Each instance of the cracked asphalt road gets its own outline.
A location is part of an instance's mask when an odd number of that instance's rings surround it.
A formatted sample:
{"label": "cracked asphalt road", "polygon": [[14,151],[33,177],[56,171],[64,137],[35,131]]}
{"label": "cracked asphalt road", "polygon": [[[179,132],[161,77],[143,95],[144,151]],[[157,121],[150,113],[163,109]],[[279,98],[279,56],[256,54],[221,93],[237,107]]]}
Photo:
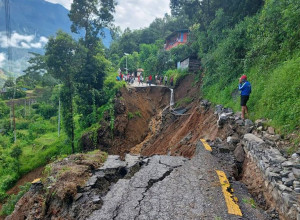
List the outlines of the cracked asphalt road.
{"label": "cracked asphalt road", "polygon": [[111,187],[110,191],[102,198],[103,204],[100,210],[94,211],[88,219],[91,220],[106,220],[110,219],[127,220],[136,219],[140,220],[157,219],[170,220],[201,219],[227,219],[252,219],[269,219],[263,211],[257,208],[252,208],[243,203],[241,199],[250,197],[242,183],[236,182],[233,185],[236,195],[239,199],[239,204],[243,213],[243,217],[228,214],[224,197],[215,170],[223,168],[215,157],[198,145],[197,154],[190,160],[182,157],[162,156],[154,156],[146,159],[147,161],[135,175],[129,179],[121,179]]}

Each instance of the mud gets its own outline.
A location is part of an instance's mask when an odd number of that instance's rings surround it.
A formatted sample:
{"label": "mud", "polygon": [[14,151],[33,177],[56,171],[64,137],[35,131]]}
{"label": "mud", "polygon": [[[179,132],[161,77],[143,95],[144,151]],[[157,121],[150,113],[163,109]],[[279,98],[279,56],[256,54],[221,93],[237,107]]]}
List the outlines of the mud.
{"label": "mud", "polygon": [[116,154],[122,157],[127,153],[140,154],[143,156],[149,156],[157,154],[166,155],[182,156],[191,158],[195,154],[196,141],[201,138],[208,139],[215,139],[216,137],[225,138],[226,134],[226,129],[219,128],[216,123],[217,117],[209,106],[203,107],[199,106],[200,94],[199,89],[200,85],[195,84],[195,75],[190,75],[181,80],[180,84],[174,89],[175,103],[183,99],[190,100],[191,103],[180,103],[179,107],[186,110],[184,115],[175,114],[169,110],[170,94],[170,90],[165,87],[149,87],[123,88],[117,96],[114,103],[115,118],[113,131],[110,130],[110,124],[111,118],[107,115],[101,123],[101,127],[97,132],[97,145],[94,144],[92,132],[82,137],[82,146],[85,151],[97,148],[106,151],[110,154]]}
{"label": "mud", "polygon": [[143,141],[147,136],[150,130],[149,125],[150,121],[163,109],[169,104],[170,94],[170,89],[163,87],[141,87],[139,88],[122,88],[119,95],[115,100],[114,113],[115,111],[114,129],[110,130],[110,124],[111,118],[107,115],[104,121],[100,122],[101,126],[97,133],[97,142],[95,146],[92,140],[93,134],[87,134],[82,137],[82,149],[86,151],[97,148],[106,151],[110,154],[117,154],[123,156],[130,151],[130,149]]}

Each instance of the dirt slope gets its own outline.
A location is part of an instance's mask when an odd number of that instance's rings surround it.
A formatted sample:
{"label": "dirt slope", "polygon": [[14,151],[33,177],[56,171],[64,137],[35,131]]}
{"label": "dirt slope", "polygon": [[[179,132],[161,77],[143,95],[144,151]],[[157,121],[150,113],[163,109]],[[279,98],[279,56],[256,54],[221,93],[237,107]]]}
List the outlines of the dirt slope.
{"label": "dirt slope", "polygon": [[89,150],[97,148],[106,151],[110,154],[117,154],[123,156],[127,153],[139,154],[147,156],[158,154],[164,154],[179,155],[187,157],[191,157],[194,155],[196,142],[201,138],[210,139],[217,137],[225,137],[223,130],[218,128],[216,122],[217,118],[209,108],[200,108],[199,102],[200,98],[200,85],[195,83],[195,75],[187,75],[174,90],[175,102],[179,103],[178,107],[184,108],[188,111],[183,115],[175,115],[169,111],[170,95],[170,89],[165,87],[153,87],[123,88],[115,99],[114,108],[115,113],[114,130],[110,131],[110,124],[111,118],[107,115],[101,123],[101,127],[97,132],[97,143],[95,147],[92,133],[85,135],[82,139],[83,150]]}
{"label": "dirt slope", "polygon": [[118,154],[122,156],[129,152],[131,148],[143,141],[149,132],[149,124],[151,120],[158,112],[169,104],[170,96],[170,89],[163,87],[147,87],[143,88],[123,88],[120,92],[115,100],[114,107],[115,116],[113,133],[110,129],[110,124],[111,118],[106,114],[105,120],[101,122],[101,126],[97,133],[97,145],[93,144],[92,138],[92,134],[85,135],[82,139],[82,145],[84,150],[90,150],[96,148],[107,151],[110,154]]}
{"label": "dirt slope", "polygon": [[162,118],[159,124],[159,127],[147,143],[144,144],[140,151],[142,155],[148,156],[156,154],[167,154],[179,156],[190,157],[194,155],[197,141],[202,138],[207,139],[214,139],[217,137],[223,138],[225,136],[225,132],[223,129],[219,129],[216,123],[217,117],[213,114],[213,110],[206,108],[202,108],[199,104],[200,94],[199,85],[193,85],[195,80],[193,75],[189,75],[182,80],[179,85],[174,91],[175,99],[175,103],[183,99],[187,99],[192,100],[192,103],[185,105],[184,102],[181,106],[188,110],[184,115],[179,115],[173,114],[169,111],[162,112]]}

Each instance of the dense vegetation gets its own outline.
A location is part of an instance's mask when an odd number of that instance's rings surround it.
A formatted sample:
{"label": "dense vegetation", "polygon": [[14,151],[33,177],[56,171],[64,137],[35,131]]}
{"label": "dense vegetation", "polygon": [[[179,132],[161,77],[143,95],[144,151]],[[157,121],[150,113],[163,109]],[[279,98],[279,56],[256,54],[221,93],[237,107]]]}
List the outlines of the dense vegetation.
{"label": "dense vegetation", "polygon": [[[24,72],[25,74],[14,81],[11,77],[4,83],[5,93],[1,95],[0,106],[0,162],[0,204],[8,198],[5,192],[23,175],[36,168],[45,165],[53,159],[72,153],[80,151],[80,138],[84,133],[96,130],[99,126],[99,121],[105,111],[109,111],[113,116],[112,101],[114,96],[119,87],[124,86],[122,82],[117,83],[113,74],[114,70],[109,60],[105,56],[105,50],[100,38],[103,28],[108,26],[112,23],[115,2],[103,0],[84,1],[74,0],[69,16],[72,23],[71,30],[76,33],[83,28],[86,36],[77,40],[73,39],[69,34],[60,31],[54,36],[50,38],[46,46],[46,54],[42,55],[34,53],[29,61],[30,65]],[[15,203],[21,196],[10,196],[7,205],[3,206],[2,214],[8,215],[13,209]],[[12,116],[15,111],[15,124]],[[14,129],[16,133],[16,140],[14,140]],[[29,187],[25,187],[22,193]],[[85,12],[87,16],[82,16]],[[81,8],[86,10],[77,10]]]}

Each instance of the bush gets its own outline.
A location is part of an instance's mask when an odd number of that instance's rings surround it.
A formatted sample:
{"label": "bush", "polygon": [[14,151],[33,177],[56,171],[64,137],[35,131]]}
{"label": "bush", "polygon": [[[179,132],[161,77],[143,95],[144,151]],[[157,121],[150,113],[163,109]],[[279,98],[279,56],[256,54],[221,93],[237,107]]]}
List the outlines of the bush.
{"label": "bush", "polygon": [[164,74],[167,75],[168,79],[168,84],[170,84],[170,80],[172,76],[173,78],[173,85],[176,86],[177,86],[182,79],[187,75],[189,74],[187,70],[180,70],[177,69],[173,70],[169,70]]}
{"label": "bush", "polygon": [[10,173],[12,174],[2,176],[0,182],[0,193],[1,191],[3,192],[7,190],[12,187],[19,177],[19,176],[15,171],[14,173]]}
{"label": "bush", "polygon": [[[4,93],[3,98],[3,99],[7,100],[12,98],[14,93],[14,88],[8,88],[6,93]],[[14,95],[15,99],[23,98],[26,97],[26,92],[25,92],[20,89],[16,89],[15,96]]]}
{"label": "bush", "polygon": [[29,183],[26,183],[22,186],[18,187],[20,188],[20,192],[16,195],[10,195],[8,199],[4,205],[3,206],[1,211],[1,215],[3,215],[7,216],[11,214],[14,210],[16,204],[26,192],[30,189],[31,185],[31,183],[27,182]]}
{"label": "bush", "polygon": [[35,103],[30,106],[34,109],[38,109],[40,105],[39,103]]}
{"label": "bush", "polygon": [[4,102],[0,102],[0,119],[6,118],[10,116],[9,115],[10,110],[9,106],[7,106]]}
{"label": "bush", "polygon": [[16,128],[18,130],[28,129],[29,127],[30,121],[26,120],[19,119],[18,121],[17,119]]}
{"label": "bush", "polygon": [[11,141],[10,137],[9,137],[5,135],[0,135],[0,147],[5,148],[3,149],[8,148],[12,145],[10,144],[12,144]]}
{"label": "bush", "polygon": [[53,106],[48,104],[42,103],[42,105],[41,103],[37,109],[36,113],[37,113],[43,116],[45,119],[49,119],[57,114],[58,110]]}
{"label": "bush", "polygon": [[128,118],[130,119],[134,118],[134,114],[132,112],[128,112]]}

